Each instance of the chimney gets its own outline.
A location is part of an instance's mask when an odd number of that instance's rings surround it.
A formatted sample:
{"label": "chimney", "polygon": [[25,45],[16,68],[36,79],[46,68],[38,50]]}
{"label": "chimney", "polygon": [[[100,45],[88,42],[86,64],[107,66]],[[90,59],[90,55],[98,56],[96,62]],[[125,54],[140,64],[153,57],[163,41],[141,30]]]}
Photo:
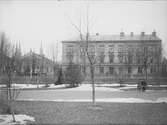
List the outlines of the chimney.
{"label": "chimney", "polygon": [[156,37],[156,31],[153,31],[152,34],[152,36]]}
{"label": "chimney", "polygon": [[120,36],[123,37],[124,37],[125,33],[124,35],[124,32],[120,32]]}
{"label": "chimney", "polygon": [[145,34],[145,32],[141,32],[141,36],[144,36]]}
{"label": "chimney", "polygon": [[133,32],[131,32],[130,35],[132,38],[134,36]]}

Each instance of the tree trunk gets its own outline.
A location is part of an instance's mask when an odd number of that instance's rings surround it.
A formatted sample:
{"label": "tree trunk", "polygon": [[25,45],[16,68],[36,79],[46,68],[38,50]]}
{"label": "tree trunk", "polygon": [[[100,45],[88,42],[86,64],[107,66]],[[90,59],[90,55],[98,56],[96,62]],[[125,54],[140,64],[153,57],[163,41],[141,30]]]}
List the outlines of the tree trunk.
{"label": "tree trunk", "polygon": [[148,76],[147,69],[147,65],[145,68],[145,80],[147,83]]}
{"label": "tree trunk", "polygon": [[13,121],[14,122],[16,122],[15,118],[15,114],[13,108],[13,100],[11,100],[11,110]]}
{"label": "tree trunk", "polygon": [[[12,81],[10,79],[9,81],[9,85],[10,83],[9,88],[9,97],[10,101],[9,99],[10,105],[10,110],[12,114],[13,122],[16,122],[15,118],[14,109],[13,111],[13,107],[14,95],[12,98],[12,93],[11,89],[12,85]],[[13,91],[14,91],[14,90],[13,89]]]}
{"label": "tree trunk", "polygon": [[94,76],[94,68],[92,64],[91,67],[91,75],[92,89],[92,99],[94,106],[96,104],[95,97],[95,89]]}

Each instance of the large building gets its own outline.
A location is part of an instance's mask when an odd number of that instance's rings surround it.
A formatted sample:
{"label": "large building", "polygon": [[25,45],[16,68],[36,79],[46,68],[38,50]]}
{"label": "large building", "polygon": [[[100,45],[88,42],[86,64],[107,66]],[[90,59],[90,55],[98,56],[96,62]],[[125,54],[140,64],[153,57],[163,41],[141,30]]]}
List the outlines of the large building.
{"label": "large building", "polygon": [[[145,34],[145,32],[141,32],[141,34],[135,35],[132,31],[131,33],[127,35],[123,32],[122,32],[118,35],[99,35],[98,33],[95,35],[91,35],[89,36],[88,45],[88,50],[90,57],[94,60],[95,72],[95,76],[98,76],[98,78],[114,78],[123,77],[125,76],[129,78],[133,78],[138,76],[142,76],[144,74],[144,70],[147,69],[148,76],[149,75],[154,74],[160,70],[161,70],[160,66],[161,60],[162,62],[161,48],[162,48],[161,44],[161,40],[157,35],[155,31],[154,31],[150,34]],[[85,40],[81,40],[79,36],[78,38],[62,41],[63,53],[62,58],[63,56],[63,66],[64,68],[71,62],[81,65],[82,71],[85,72],[89,77],[90,70],[89,66],[90,67],[88,59],[85,55],[86,55],[84,49],[86,45]]]}

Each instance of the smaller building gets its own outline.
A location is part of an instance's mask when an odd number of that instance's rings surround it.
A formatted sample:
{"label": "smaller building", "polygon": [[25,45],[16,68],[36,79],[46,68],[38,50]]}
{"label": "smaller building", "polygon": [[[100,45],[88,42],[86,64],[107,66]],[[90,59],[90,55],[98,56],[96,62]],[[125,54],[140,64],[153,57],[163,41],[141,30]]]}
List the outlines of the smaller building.
{"label": "smaller building", "polygon": [[41,74],[46,75],[53,75],[54,71],[54,65],[53,61],[52,61],[44,56],[44,55],[37,54],[31,51],[32,52],[30,52],[27,54],[23,56],[23,60],[22,71],[25,75],[43,75]]}

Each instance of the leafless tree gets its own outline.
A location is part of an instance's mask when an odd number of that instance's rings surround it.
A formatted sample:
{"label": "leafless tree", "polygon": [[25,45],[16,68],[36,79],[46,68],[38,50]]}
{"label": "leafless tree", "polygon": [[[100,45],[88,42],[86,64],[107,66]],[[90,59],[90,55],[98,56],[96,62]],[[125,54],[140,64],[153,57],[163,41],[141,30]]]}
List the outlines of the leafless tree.
{"label": "leafless tree", "polygon": [[157,69],[157,71],[152,71],[150,72],[155,72],[160,73],[161,57],[161,48],[156,47],[156,50],[151,50],[147,44],[148,43],[141,43],[139,46],[140,50],[137,50],[135,51],[138,62],[139,67],[140,67],[142,72],[144,72],[144,78],[147,83],[148,79],[148,70],[151,69],[149,70]]}
{"label": "leafless tree", "polygon": [[50,49],[50,53],[53,64],[53,69],[54,75],[53,76],[54,78],[57,74],[57,70],[59,66],[58,65],[57,58],[58,60],[58,44],[57,42],[55,46],[55,43],[52,43],[49,49]]}
{"label": "leafless tree", "polygon": [[12,115],[14,123],[16,121],[15,117],[14,106],[15,99],[16,99],[20,92],[20,89],[15,89],[17,88],[13,87],[14,79],[18,72],[17,73],[18,69],[18,68],[20,64],[21,63],[18,63],[20,59],[19,60],[18,53],[18,48],[10,43],[9,42],[4,35],[4,43],[8,43],[8,46],[6,51],[7,53],[5,54],[3,59],[4,63],[4,77],[3,82],[5,82],[7,86],[7,100],[10,112]]}
{"label": "leafless tree", "polygon": [[[83,53],[83,60],[84,68],[86,68],[86,60],[88,60],[89,64],[91,77],[92,89],[92,101],[94,105],[95,103],[95,74],[94,76],[95,64],[96,64],[98,60],[97,56],[90,51],[91,49],[91,44],[90,46],[91,41],[90,40],[90,27],[89,12],[89,6],[87,6],[87,11],[86,24],[85,26],[82,26],[82,23],[80,18],[79,26],[75,24],[72,21],[71,23],[78,32],[79,34],[80,40],[79,45],[80,43],[80,53]],[[86,31],[84,34],[82,27],[83,27],[87,30]]]}
{"label": "leafless tree", "polygon": [[9,53],[9,52],[10,45],[6,37],[5,33],[3,33],[1,34],[0,47],[0,73],[3,73],[5,71],[5,67],[6,59]]}

